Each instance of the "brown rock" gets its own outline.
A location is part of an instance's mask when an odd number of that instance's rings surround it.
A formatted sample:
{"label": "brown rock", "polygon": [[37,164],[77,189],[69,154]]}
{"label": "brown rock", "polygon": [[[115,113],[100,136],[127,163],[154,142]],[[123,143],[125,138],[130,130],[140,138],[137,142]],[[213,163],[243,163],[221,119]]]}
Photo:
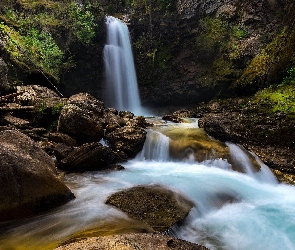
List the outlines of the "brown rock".
{"label": "brown rock", "polygon": [[113,151],[117,152],[121,151],[125,153],[128,157],[133,157],[139,152],[142,150],[146,137],[146,131],[143,129],[130,126],[125,126],[121,128],[119,128],[108,134],[105,137]]}
{"label": "brown rock", "polygon": [[139,186],[118,192],[108,197],[106,204],[115,206],[128,214],[132,218],[140,220],[151,226],[154,230],[162,232],[168,229],[175,224],[186,217],[193,205],[193,203],[184,197],[163,187],[154,185],[156,186]]}
{"label": "brown rock", "polygon": [[81,143],[86,142],[101,141],[103,134],[103,128],[102,124],[98,120],[98,119],[93,112],[86,109],[82,110],[79,106],[72,104],[66,104],[63,108],[59,118],[58,127],[58,131],[68,134],[73,137],[77,139]]}
{"label": "brown rock", "polygon": [[104,110],[104,103],[98,100],[94,97],[91,95],[87,93],[80,93],[75,95],[74,95],[69,98],[67,103],[70,104],[72,104],[78,106],[80,109],[88,111],[93,117],[94,118],[98,118],[103,116]]}
{"label": "brown rock", "polygon": [[72,138],[68,135],[63,133],[53,132],[49,132],[44,135],[44,137],[48,138],[48,140],[58,143],[63,143],[68,146],[77,146],[77,142]]}
{"label": "brown rock", "polygon": [[206,247],[168,236],[159,234],[141,234],[137,233],[135,234],[129,234],[110,236],[98,237],[94,237],[83,240],[65,245],[56,248],[56,250],[79,250],[77,249],[90,250],[96,249],[103,250],[135,250],[133,249],[142,250],[173,250],[171,249],[180,250],[208,250]]}
{"label": "brown rock", "polygon": [[17,100],[23,105],[41,106],[52,107],[56,105],[57,104],[64,102],[58,95],[57,93],[52,90],[49,89],[49,88],[37,85],[29,85],[25,86],[17,86],[17,92],[22,94],[17,96]]}
{"label": "brown rock", "polygon": [[70,190],[62,183],[57,174],[53,159],[48,156],[38,145],[27,136],[15,130],[5,130],[0,132],[0,183],[1,187],[0,192],[0,221],[4,221],[37,214],[62,204],[70,200],[74,197]]}
{"label": "brown rock", "polygon": [[6,63],[1,57],[0,60],[0,94],[5,93],[8,91],[9,87],[8,79],[7,78],[8,72],[8,68]]}
{"label": "brown rock", "polygon": [[74,149],[70,154],[59,163],[59,168],[69,171],[75,172],[79,172],[95,170],[99,170],[106,169],[110,164],[114,163],[116,157],[109,147],[104,146],[97,142],[91,143],[86,143],[79,147]]}

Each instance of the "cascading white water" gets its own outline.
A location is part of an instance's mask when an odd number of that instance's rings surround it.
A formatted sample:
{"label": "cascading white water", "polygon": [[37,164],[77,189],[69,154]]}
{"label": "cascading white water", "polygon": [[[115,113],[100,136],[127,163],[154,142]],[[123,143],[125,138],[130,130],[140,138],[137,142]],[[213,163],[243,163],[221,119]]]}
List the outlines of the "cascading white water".
{"label": "cascading white water", "polygon": [[146,160],[159,161],[159,162],[164,161],[164,162],[169,160],[170,159],[169,154],[169,141],[170,141],[169,137],[168,137],[157,131],[155,131],[151,129],[147,131],[147,138],[145,142],[144,146],[141,152],[137,155],[136,159],[140,161]]}
{"label": "cascading white water", "polygon": [[[126,170],[110,172],[90,172],[82,174],[70,174],[65,176],[67,184],[75,194],[76,199],[62,207],[44,215],[7,228],[5,233],[0,234],[0,249],[29,249],[34,250],[53,249],[44,247],[49,242],[61,242],[77,232],[95,228],[102,236],[106,233],[141,232],[148,229],[143,225],[130,219],[126,214],[104,203],[107,197],[114,192],[137,185],[159,184],[183,194],[196,204],[186,219],[180,224],[173,227],[169,233],[177,237],[204,245],[213,250],[248,250],[252,249],[265,250],[263,249],[274,250],[280,249],[289,250],[295,250],[295,187],[283,184],[278,184],[274,177],[266,166],[259,161],[262,169],[258,172],[247,170],[250,174],[233,171],[226,160],[218,159],[200,162],[174,160],[170,157],[167,149],[171,140],[166,136],[160,133],[161,129],[155,127],[155,131],[149,131],[147,140],[143,150],[137,158],[123,164]],[[241,164],[251,168],[247,154],[240,148],[232,144],[227,144],[231,147],[230,154],[235,156],[237,161],[242,158]],[[187,124],[177,126],[177,131],[179,135],[179,127],[183,126],[187,137],[188,130],[195,133]],[[167,126],[167,130],[172,131],[174,126]],[[155,150],[157,144],[163,145]]]}
{"label": "cascading white water", "polygon": [[106,85],[105,102],[107,106],[115,108],[120,111],[127,110],[132,112],[138,115],[142,114],[141,106],[137,82],[136,74],[133,57],[130,41],[130,37],[128,29],[125,23],[114,17],[109,16],[106,17],[107,33],[107,43],[104,48],[104,53],[103,51],[106,74]]}

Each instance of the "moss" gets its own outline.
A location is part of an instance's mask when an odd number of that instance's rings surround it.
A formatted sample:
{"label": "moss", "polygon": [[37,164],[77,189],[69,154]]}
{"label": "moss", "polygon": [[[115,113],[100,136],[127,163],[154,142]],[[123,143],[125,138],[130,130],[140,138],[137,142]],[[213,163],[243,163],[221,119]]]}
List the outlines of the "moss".
{"label": "moss", "polygon": [[235,86],[239,86],[256,85],[257,90],[258,89],[270,83],[279,76],[282,71],[286,70],[290,62],[294,60],[294,54],[289,52],[295,50],[295,31],[294,27],[291,29],[287,28],[283,29],[281,33],[269,44],[266,47],[262,52],[253,59],[240,78],[236,81]]}
{"label": "moss", "polygon": [[270,113],[272,113],[281,112],[288,115],[295,115],[295,91],[294,84],[289,84],[291,85],[283,85],[279,86],[271,87],[268,88],[258,92],[255,96],[255,102],[259,104],[263,107]]}
{"label": "moss", "polygon": [[226,46],[227,42],[230,32],[229,34],[229,28],[228,23],[218,18],[213,18],[208,16],[200,20],[200,25],[201,31],[199,35],[197,37],[195,41],[195,48],[199,51],[203,52],[204,53],[212,53],[214,54],[218,49],[227,47]]}
{"label": "moss", "polygon": [[65,104],[63,103],[59,103],[55,105],[52,107],[52,115],[59,116],[61,112],[61,111]]}
{"label": "moss", "polygon": [[224,80],[232,77],[232,76],[235,72],[233,68],[232,62],[229,60],[223,57],[219,57],[221,58],[218,58],[214,61],[213,66],[212,68],[215,73],[217,78],[220,80]]}
{"label": "moss", "polygon": [[233,37],[239,39],[243,39],[248,37],[248,31],[245,27],[241,26],[234,26],[232,29]]}

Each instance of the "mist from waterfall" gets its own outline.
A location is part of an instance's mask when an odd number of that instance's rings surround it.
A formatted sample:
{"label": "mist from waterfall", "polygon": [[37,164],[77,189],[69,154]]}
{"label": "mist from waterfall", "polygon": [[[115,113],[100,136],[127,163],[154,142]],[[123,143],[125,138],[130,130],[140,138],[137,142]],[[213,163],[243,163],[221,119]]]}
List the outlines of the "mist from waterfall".
{"label": "mist from waterfall", "polygon": [[107,42],[104,48],[103,55],[104,59],[106,76],[105,103],[108,107],[113,107],[120,111],[128,110],[137,115],[141,115],[142,111],[138,88],[133,56],[130,40],[129,30],[126,24],[113,16],[106,17],[107,35]]}

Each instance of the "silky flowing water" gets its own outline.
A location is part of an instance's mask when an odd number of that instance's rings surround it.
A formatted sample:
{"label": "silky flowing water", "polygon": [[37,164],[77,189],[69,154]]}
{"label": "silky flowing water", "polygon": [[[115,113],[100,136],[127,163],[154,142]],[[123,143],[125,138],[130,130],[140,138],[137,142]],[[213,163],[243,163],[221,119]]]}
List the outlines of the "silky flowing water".
{"label": "silky flowing water", "polygon": [[[148,130],[148,137],[143,149],[136,158],[123,164],[126,169],[122,171],[88,172],[80,174],[69,174],[64,177],[65,181],[74,193],[76,199],[59,208],[38,217],[16,222],[1,228],[0,249],[52,249],[60,243],[82,232],[87,232],[86,236],[103,235],[132,232],[150,232],[150,228],[142,223],[130,219],[127,215],[113,207],[104,204],[107,197],[114,192],[137,185],[146,185],[159,184],[184,195],[196,204],[185,220],[171,228],[168,233],[179,238],[204,245],[211,249],[245,250],[256,249],[260,250],[295,249],[295,187],[284,184],[279,184],[268,168],[259,159],[238,146],[230,143],[223,144],[210,138],[194,122],[187,124],[171,124],[154,127]],[[195,146],[202,137],[206,148],[212,145],[205,159],[200,162],[196,161],[199,148]],[[221,147],[224,147],[224,152],[229,152],[229,156],[232,160],[218,157],[218,152],[223,152]],[[237,162],[241,165],[240,172],[232,170],[232,166]],[[181,157],[175,157],[177,147]],[[255,164],[260,164],[260,170],[255,169]]]}
{"label": "silky flowing water", "polygon": [[120,111],[128,110],[138,115],[142,113],[141,105],[137,83],[137,80],[132,51],[128,27],[123,22],[116,18],[111,16],[106,17],[107,35],[107,43],[103,50],[106,75],[106,81],[105,102],[108,107],[113,107]]}

